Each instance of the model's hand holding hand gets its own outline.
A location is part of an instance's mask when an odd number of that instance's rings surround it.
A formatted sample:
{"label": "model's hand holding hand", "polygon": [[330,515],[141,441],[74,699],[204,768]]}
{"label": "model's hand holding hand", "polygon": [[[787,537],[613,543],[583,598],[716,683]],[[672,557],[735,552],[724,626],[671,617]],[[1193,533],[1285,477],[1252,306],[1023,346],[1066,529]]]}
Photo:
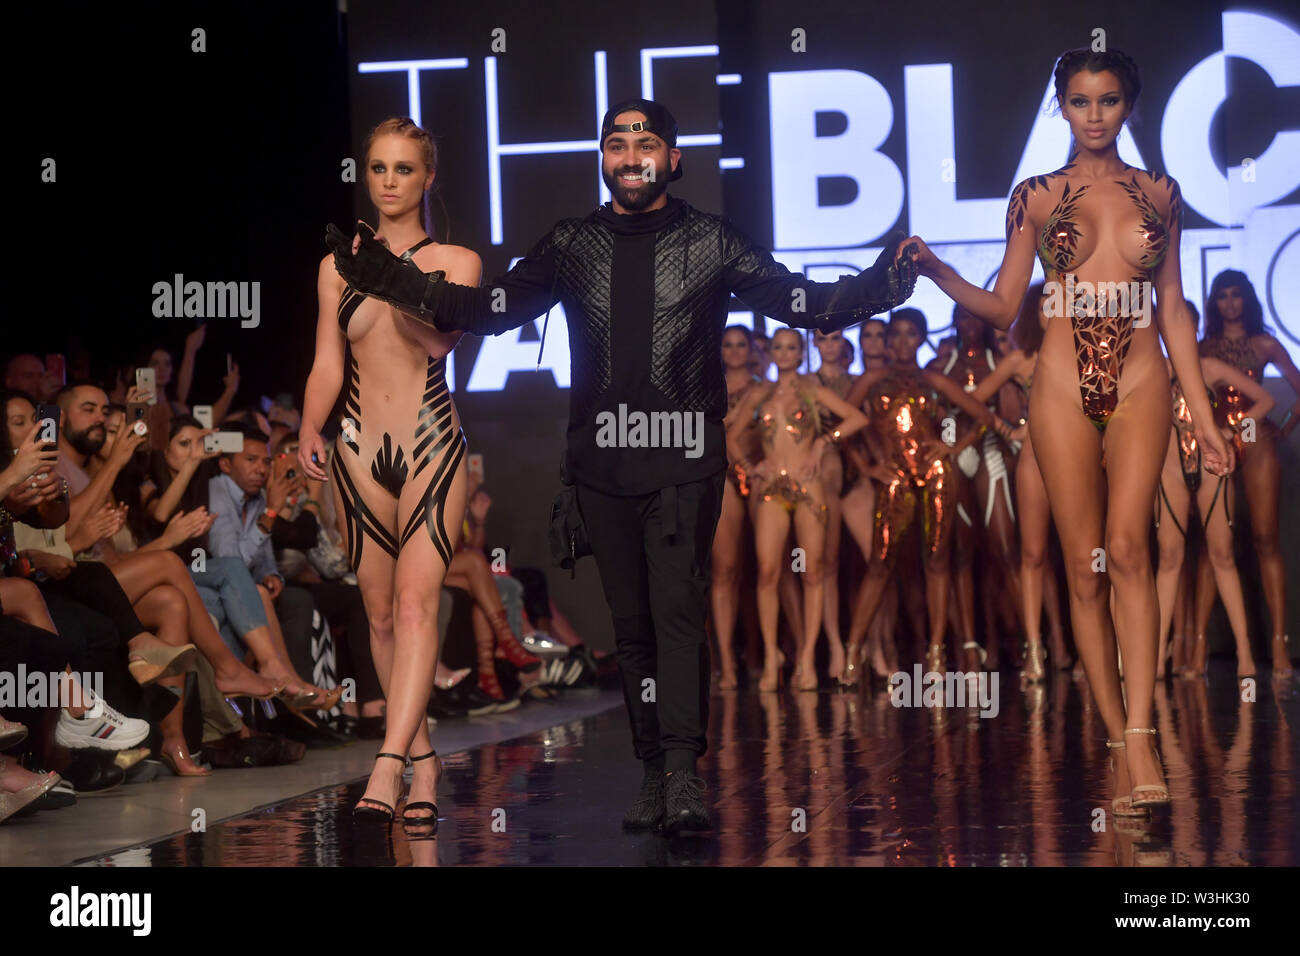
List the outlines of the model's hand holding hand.
{"label": "model's hand holding hand", "polygon": [[1202,450],[1205,469],[1216,476],[1223,476],[1231,473],[1235,468],[1235,455],[1232,444],[1224,439],[1216,428],[1204,429],[1197,427],[1195,431],[1197,441]]}
{"label": "model's hand holding hand", "polygon": [[358,221],[356,236],[349,237],[332,224],[327,226],[326,241],[334,255],[336,269],[352,288],[385,301],[398,304],[403,308],[424,310],[432,287],[445,279],[445,273],[440,270],[427,274],[391,253],[387,246],[364,221]]}
{"label": "model's hand holding hand", "polygon": [[921,275],[933,278],[940,265],[940,260],[928,248],[924,241],[918,236],[912,236],[902,241],[894,262],[900,264],[905,260],[910,260]]}

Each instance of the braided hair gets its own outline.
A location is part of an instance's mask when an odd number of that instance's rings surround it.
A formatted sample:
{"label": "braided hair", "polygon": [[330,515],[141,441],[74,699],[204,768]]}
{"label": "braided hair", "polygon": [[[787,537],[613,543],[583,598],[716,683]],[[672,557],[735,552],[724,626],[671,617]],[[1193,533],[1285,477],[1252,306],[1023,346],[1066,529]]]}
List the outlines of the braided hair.
{"label": "braided hair", "polygon": [[1073,76],[1084,69],[1094,73],[1110,71],[1119,79],[1127,106],[1132,109],[1135,105],[1141,90],[1141,79],[1137,64],[1130,56],[1118,49],[1095,51],[1090,48],[1082,48],[1067,51],[1060,56],[1054,69],[1054,84],[1058,104],[1064,100],[1069,81]]}
{"label": "braided hair", "polygon": [[[364,153],[368,167],[370,150],[377,139],[386,135],[401,135],[413,140],[420,146],[422,159],[428,170],[436,171],[438,164],[438,152],[436,142],[431,134],[409,117],[394,117],[383,121],[374,128],[367,138]],[[446,207],[436,181],[425,193],[420,207],[421,227],[432,236],[432,217],[431,198],[436,198],[441,212],[444,225],[444,242],[450,242],[450,225]]]}

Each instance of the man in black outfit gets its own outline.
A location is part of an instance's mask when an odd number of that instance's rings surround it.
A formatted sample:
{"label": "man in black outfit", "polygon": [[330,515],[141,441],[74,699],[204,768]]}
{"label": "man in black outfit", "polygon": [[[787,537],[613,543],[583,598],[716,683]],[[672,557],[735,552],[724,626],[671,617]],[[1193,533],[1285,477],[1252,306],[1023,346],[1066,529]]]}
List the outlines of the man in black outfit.
{"label": "man in black outfit", "polygon": [[519,327],[562,301],[568,318],[572,371],[566,463],[612,615],[636,754],[645,768],[641,792],[623,819],[628,828],[662,828],[667,833],[712,828],[694,766],[706,747],[709,670],[706,625],[711,544],[720,510],[727,463],[722,422],[729,404],[719,349],[732,293],[756,311],[794,327],[833,331],[900,304],[910,293],[915,274],[892,265],[899,239],[893,240],[870,270],[832,283],[817,283],[789,271],[724,220],[667,195],[667,184],[683,175],[675,119],[652,101],[633,98],[608,110],[601,126],[602,174],[613,200],[582,219],[564,219],[509,272],[481,289],[448,284],[442,271],[426,274],[393,256],[363,223],[355,240],[331,226],[327,235],[339,273],[354,287],[442,330],[494,335]]}

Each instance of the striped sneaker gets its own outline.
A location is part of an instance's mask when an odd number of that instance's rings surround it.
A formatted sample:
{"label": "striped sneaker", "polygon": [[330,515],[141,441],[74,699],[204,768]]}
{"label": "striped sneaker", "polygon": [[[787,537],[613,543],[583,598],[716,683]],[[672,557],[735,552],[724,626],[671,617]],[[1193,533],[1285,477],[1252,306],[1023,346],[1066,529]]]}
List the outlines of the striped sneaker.
{"label": "striped sneaker", "polygon": [[[58,744],[70,750],[93,748],[102,750],[119,751],[137,746],[148,737],[150,728],[145,720],[126,717],[101,700],[102,714],[96,717],[73,718],[66,709],[61,711],[55,730],[55,739]],[[93,699],[87,691],[87,698],[93,710]]]}

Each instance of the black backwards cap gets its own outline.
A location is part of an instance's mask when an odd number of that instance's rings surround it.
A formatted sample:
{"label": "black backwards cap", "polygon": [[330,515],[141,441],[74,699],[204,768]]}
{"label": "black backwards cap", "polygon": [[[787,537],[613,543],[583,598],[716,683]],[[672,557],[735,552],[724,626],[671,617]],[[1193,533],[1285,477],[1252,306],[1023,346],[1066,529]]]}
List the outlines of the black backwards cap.
{"label": "black backwards cap", "polygon": [[[676,120],[666,108],[656,102],[639,98],[632,98],[615,105],[606,112],[601,125],[600,146],[602,150],[606,139],[613,132],[636,132],[647,131],[664,140],[670,149],[676,147],[678,128]],[[629,111],[638,111],[647,118],[644,122],[615,125],[614,120],[620,114]],[[670,177],[670,182],[681,178],[684,170],[680,158],[677,167]]]}

